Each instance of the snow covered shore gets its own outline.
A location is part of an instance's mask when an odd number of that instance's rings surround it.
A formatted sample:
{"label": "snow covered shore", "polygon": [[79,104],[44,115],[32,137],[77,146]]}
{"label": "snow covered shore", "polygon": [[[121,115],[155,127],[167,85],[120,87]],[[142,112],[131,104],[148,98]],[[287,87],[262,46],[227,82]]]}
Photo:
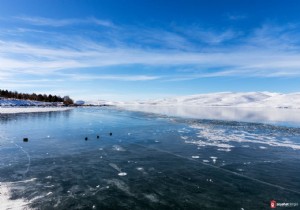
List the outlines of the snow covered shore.
{"label": "snow covered shore", "polygon": [[43,112],[64,111],[72,109],[72,108],[67,107],[55,106],[54,107],[55,103],[45,102],[34,101],[28,100],[8,99],[4,98],[0,98],[0,114],[9,114],[22,113],[41,112]]}
{"label": "snow covered shore", "polygon": [[29,100],[12,99],[8,98],[1,98],[0,96],[0,105],[1,107],[6,106],[50,106],[54,104],[50,102],[44,102]]}
{"label": "snow covered shore", "polygon": [[42,112],[48,112],[61,111],[65,111],[70,110],[73,108],[65,107],[0,107],[0,114],[8,114],[25,113]]}

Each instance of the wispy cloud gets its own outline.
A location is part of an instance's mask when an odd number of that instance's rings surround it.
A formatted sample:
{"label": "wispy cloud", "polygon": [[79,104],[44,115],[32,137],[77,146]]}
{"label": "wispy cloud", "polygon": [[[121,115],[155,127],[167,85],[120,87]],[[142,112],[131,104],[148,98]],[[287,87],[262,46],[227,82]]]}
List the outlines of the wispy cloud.
{"label": "wispy cloud", "polygon": [[233,20],[234,21],[246,19],[248,17],[246,15],[238,14],[227,14],[227,18],[230,20]]}
{"label": "wispy cloud", "polygon": [[239,35],[239,33],[229,29],[221,32],[216,32],[211,30],[207,30],[201,29],[203,30],[200,30],[192,32],[193,36],[198,39],[199,39],[203,42],[211,44],[219,44],[229,40],[231,40],[235,38]]}
{"label": "wispy cloud", "polygon": [[[94,48],[96,44],[85,49],[63,49],[51,48],[21,43],[16,43],[0,42],[0,72],[8,74],[19,73],[38,74],[42,74],[60,71],[66,69],[92,67],[99,67],[117,65],[129,65],[131,64],[173,66],[180,65],[193,65],[202,66],[202,69],[223,66],[231,66],[229,68],[240,69],[239,74],[232,72],[231,76],[234,76],[234,73],[239,76],[244,73],[247,76],[259,76],[264,77],[270,74],[275,75],[298,75],[300,67],[299,53],[295,52],[277,52],[256,50],[249,51],[239,50],[223,52],[206,52],[202,53],[174,51],[137,49],[123,48],[109,48],[99,45],[97,50],[92,50],[88,48]],[[216,74],[209,73],[208,75],[216,76]],[[147,77],[140,79],[153,79]],[[257,73],[262,71],[262,75]],[[106,77],[102,76],[103,80]]]}
{"label": "wispy cloud", "polygon": [[111,21],[98,19],[94,17],[92,17],[80,19],[75,18],[71,19],[53,19],[41,17],[35,17],[21,16],[17,16],[19,17],[14,17],[15,19],[23,22],[29,24],[39,26],[44,26],[61,27],[70,25],[87,24],[93,24],[101,26],[109,27],[113,27],[115,26]]}
{"label": "wispy cloud", "polygon": [[[96,75],[89,76],[82,73],[68,77],[74,80],[95,80],[93,79],[128,81],[167,80],[171,81],[195,79],[205,77],[226,77],[230,76],[247,77],[300,77],[300,69],[299,30],[297,25],[275,26],[266,24],[241,37],[241,32],[228,29],[217,32],[213,30],[196,28],[181,30],[142,28],[131,28],[127,31],[121,28],[106,33],[97,40],[87,37],[72,34],[68,36],[60,36],[55,33],[48,36],[44,42],[36,43],[25,40],[13,40],[8,36],[0,36],[0,77],[7,77],[11,75],[26,74],[38,75],[63,73],[65,70],[82,68],[116,66],[140,64],[146,66],[154,66],[162,68],[171,67],[183,68],[188,64],[196,73],[180,75],[174,71],[162,75],[148,74],[117,75],[102,74],[100,69]],[[26,17],[22,19],[18,19],[37,25],[65,26],[70,24],[89,23],[111,26],[110,22],[103,22],[97,19],[68,19],[60,20]],[[234,45],[222,45],[226,41],[235,39],[239,36],[239,42],[235,42]],[[110,45],[102,39],[108,37],[113,40],[114,45]],[[194,40],[210,43],[210,45],[200,45]],[[210,69],[224,67],[216,72],[211,72]],[[43,44],[50,40],[56,44],[51,45]],[[127,39],[135,41],[127,43]],[[41,35],[37,32],[37,37]]]}
{"label": "wispy cloud", "polygon": [[75,74],[64,74],[65,78],[68,78],[72,80],[76,80],[80,81],[89,80],[87,81],[94,80],[107,80],[124,81],[143,81],[156,80],[162,78],[158,76],[140,75],[95,75],[79,74],[81,75]]}

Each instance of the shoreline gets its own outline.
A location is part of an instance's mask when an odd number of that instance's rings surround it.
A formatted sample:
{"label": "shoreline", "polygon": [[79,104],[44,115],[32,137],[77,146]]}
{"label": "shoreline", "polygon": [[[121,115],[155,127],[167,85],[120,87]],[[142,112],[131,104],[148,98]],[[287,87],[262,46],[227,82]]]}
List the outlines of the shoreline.
{"label": "shoreline", "polygon": [[66,111],[74,109],[74,107],[0,107],[0,114],[11,114],[26,113],[30,113],[47,112],[65,111]]}

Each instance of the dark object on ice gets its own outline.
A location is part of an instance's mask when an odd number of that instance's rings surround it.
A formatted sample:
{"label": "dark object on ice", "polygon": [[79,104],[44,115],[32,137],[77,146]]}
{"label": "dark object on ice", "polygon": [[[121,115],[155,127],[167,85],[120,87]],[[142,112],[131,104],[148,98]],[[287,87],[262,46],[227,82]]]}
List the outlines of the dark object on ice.
{"label": "dark object on ice", "polygon": [[88,137],[85,137],[86,142],[88,139]]}
{"label": "dark object on ice", "polygon": [[112,136],[112,132],[110,132],[109,135]]}
{"label": "dark object on ice", "polygon": [[23,138],[23,142],[28,142],[28,138]]}
{"label": "dark object on ice", "polygon": [[100,138],[98,134],[97,137],[98,140]]}

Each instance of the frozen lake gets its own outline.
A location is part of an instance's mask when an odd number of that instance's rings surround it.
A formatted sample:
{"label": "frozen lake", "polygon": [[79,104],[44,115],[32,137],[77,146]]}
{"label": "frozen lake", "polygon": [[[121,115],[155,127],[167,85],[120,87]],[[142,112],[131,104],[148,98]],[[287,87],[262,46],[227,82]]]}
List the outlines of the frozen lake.
{"label": "frozen lake", "polygon": [[[250,114],[244,115],[237,111],[223,112],[218,109],[193,110],[188,108],[177,113],[169,108],[157,110],[141,110],[155,112],[157,114],[129,111],[112,108],[80,108],[64,112],[13,114],[0,114],[0,190],[1,196],[0,209],[29,207],[33,209],[220,209],[268,209],[270,200],[274,199],[278,202],[300,203],[300,140],[299,111],[278,110],[278,112],[249,110]],[[29,138],[28,142],[23,142],[24,137]]]}

